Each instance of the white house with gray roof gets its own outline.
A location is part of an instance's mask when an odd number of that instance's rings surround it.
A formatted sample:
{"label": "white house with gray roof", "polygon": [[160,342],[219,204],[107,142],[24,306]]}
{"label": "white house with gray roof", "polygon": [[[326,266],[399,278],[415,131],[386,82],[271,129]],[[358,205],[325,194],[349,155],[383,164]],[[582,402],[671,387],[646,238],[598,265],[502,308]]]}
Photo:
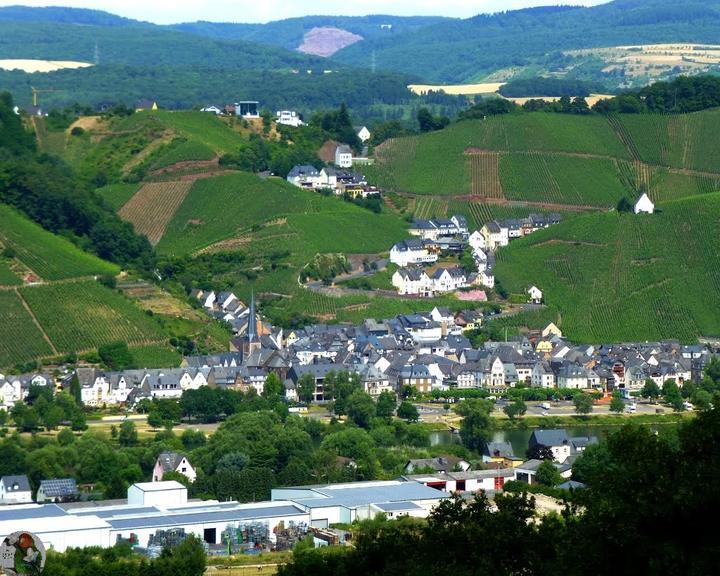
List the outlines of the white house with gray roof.
{"label": "white house with gray roof", "polygon": [[0,504],[16,504],[31,503],[33,500],[31,487],[27,476],[23,475],[12,475],[0,477]]}

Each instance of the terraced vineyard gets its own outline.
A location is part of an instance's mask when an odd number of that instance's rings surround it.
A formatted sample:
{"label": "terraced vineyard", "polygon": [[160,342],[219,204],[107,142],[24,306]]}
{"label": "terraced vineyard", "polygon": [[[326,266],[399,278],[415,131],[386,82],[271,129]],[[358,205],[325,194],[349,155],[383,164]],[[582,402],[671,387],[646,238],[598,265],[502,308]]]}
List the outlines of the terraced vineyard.
{"label": "terraced vineyard", "polygon": [[213,160],[216,156],[215,151],[205,144],[200,142],[190,141],[183,141],[185,142],[171,144],[160,156],[151,163],[150,170],[156,170],[170,166],[181,162],[208,161]]}
{"label": "terraced vineyard", "polygon": [[[671,199],[703,192],[720,190],[720,147],[715,145],[714,136],[720,129],[720,111],[676,116],[634,115],[606,118],[599,116],[572,116],[542,113],[522,114],[491,117],[485,120],[459,122],[439,132],[389,141],[378,149],[371,175],[390,191],[419,195],[476,196],[496,200],[501,199],[604,208],[615,205],[621,197],[635,198],[642,191],[649,191],[652,197],[659,200]],[[706,172],[698,174],[687,170]]]}
{"label": "terraced vineyard", "polygon": [[120,271],[118,267],[80,250],[78,247],[61,237],[51,234],[7,205],[0,205],[0,242],[14,250],[17,258],[21,262],[44,280],[56,280],[103,274],[116,274]]}
{"label": "terraced vineyard", "polygon": [[720,130],[720,110],[711,110],[691,114],[679,115],[622,115],[619,120],[642,160],[648,163],[677,168],[717,173],[720,169],[720,148],[717,144],[717,135]]}
{"label": "terraced vineyard", "polygon": [[32,317],[24,307],[21,300],[15,291],[0,291],[0,324],[1,328],[0,343],[0,366],[11,366],[18,363],[24,363],[38,357],[51,355],[52,351],[49,345],[43,338],[42,334],[33,322]]}
{"label": "terraced vineyard", "polygon": [[503,200],[505,197],[500,176],[500,154],[478,151],[468,152],[471,164],[472,195],[484,198],[497,199]]}
{"label": "terraced vineyard", "polygon": [[601,158],[586,158],[535,153],[514,153],[503,155],[500,164],[500,172],[505,193],[508,199],[546,203],[614,207],[622,197],[633,197],[636,193],[620,178],[617,161]]}
{"label": "terraced vineyard", "polygon": [[123,341],[132,344],[145,344],[166,339],[157,321],[144,313],[121,295],[93,281],[84,281],[59,284],[27,287],[20,289],[20,293],[59,352],[67,353],[93,349],[105,343]]}
{"label": "terraced vineyard", "polygon": [[676,338],[691,342],[699,336],[720,336],[720,317],[717,313],[720,298],[720,193],[682,199],[662,204],[660,214],[638,216],[614,213],[596,213],[583,215],[513,243],[498,253],[497,277],[510,292],[523,293],[528,284],[535,284],[545,291],[546,301],[560,311],[564,331],[573,341],[592,342]]}
{"label": "terraced vineyard", "polygon": [[119,214],[123,219],[133,224],[136,232],[146,236],[153,246],[157,245],[163,237],[167,226],[174,216],[178,208],[185,199],[192,185],[192,181],[172,181],[170,182],[147,183],[120,209]]}

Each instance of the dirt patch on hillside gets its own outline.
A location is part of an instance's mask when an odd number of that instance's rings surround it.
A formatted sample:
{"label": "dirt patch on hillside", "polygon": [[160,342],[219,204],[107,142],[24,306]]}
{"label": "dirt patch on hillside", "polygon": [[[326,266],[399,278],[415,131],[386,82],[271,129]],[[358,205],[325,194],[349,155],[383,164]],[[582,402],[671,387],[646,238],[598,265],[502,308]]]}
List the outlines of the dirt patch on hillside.
{"label": "dirt patch on hillside", "polygon": [[71,124],[71,125],[67,130],[68,135],[75,128],[80,128],[86,131],[95,131],[99,130],[104,127],[105,123],[100,116],[87,116],[85,117],[81,117]]}
{"label": "dirt patch on hillside", "polygon": [[591,246],[589,247],[605,247],[607,244],[600,243],[596,243],[581,241],[573,241],[557,239],[552,239],[536,244],[534,244],[533,247],[537,248],[545,246],[562,245]]}
{"label": "dirt patch on hillside", "polygon": [[333,140],[328,140],[321,148],[318,152],[318,156],[323,162],[330,163],[335,163],[335,158],[336,150],[339,145],[339,143]]}
{"label": "dirt patch on hillside", "polygon": [[219,164],[219,158],[213,158],[215,159],[203,161],[186,161],[180,162],[161,168],[154,170],[149,173],[149,177],[155,177],[166,174],[171,173],[193,169],[208,169],[217,168]]}
{"label": "dirt patch on hillside", "polygon": [[331,56],[340,50],[365,39],[361,36],[339,28],[331,27],[315,27],[304,35],[303,43],[296,49],[300,52],[323,57],[327,57]]}

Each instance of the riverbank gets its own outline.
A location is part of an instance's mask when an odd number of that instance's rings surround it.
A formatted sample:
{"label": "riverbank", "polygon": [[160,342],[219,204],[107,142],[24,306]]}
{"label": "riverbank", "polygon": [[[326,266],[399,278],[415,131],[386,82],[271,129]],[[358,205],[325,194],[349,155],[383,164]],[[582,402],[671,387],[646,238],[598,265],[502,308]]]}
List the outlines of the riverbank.
{"label": "riverbank", "polygon": [[533,428],[542,428],[547,429],[571,427],[585,427],[589,428],[596,427],[620,427],[630,423],[642,425],[666,425],[677,424],[693,416],[692,411],[682,413],[660,414],[643,414],[631,415],[627,414],[597,415],[580,416],[580,415],[548,417],[528,416],[512,420],[504,418],[493,418],[494,428],[498,430],[521,430]]}

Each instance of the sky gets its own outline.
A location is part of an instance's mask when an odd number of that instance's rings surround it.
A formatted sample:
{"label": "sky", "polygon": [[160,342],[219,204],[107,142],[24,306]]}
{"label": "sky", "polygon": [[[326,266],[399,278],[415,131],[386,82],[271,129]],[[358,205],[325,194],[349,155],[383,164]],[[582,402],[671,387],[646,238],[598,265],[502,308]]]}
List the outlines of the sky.
{"label": "sky", "polygon": [[163,24],[201,20],[225,22],[262,22],[312,14],[345,15],[387,14],[402,15],[438,15],[466,18],[480,13],[554,4],[596,5],[608,0],[383,0],[292,0],[175,0],[171,2],[164,0],[155,1],[139,0],[61,0],[54,2],[39,0],[0,0],[0,6],[20,4],[31,6],[59,5],[103,10],[126,17]]}

